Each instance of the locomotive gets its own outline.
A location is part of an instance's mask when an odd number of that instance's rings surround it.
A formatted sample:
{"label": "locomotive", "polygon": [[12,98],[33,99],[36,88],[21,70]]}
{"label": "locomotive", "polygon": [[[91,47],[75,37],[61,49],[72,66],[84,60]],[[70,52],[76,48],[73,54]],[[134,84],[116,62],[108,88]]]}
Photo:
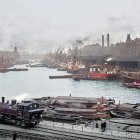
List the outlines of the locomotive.
{"label": "locomotive", "polygon": [[44,110],[40,108],[38,103],[34,101],[24,101],[20,103],[16,103],[16,100],[12,100],[12,102],[10,105],[9,102],[5,103],[4,101],[4,97],[2,97],[2,103],[0,103],[0,121],[5,123],[5,122],[11,124],[13,124],[24,127],[32,127],[36,125],[41,121],[42,115],[42,114]]}

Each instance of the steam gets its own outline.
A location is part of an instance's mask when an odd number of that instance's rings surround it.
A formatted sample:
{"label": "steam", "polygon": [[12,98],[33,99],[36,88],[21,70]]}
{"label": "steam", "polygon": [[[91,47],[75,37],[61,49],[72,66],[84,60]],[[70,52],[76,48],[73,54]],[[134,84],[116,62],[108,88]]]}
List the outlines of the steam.
{"label": "steam", "polygon": [[22,93],[24,94],[21,94],[13,98],[15,99],[19,102],[27,98],[29,98],[29,95],[26,93]]}
{"label": "steam", "polygon": [[114,59],[111,57],[110,56],[107,60],[108,63],[110,61]]}

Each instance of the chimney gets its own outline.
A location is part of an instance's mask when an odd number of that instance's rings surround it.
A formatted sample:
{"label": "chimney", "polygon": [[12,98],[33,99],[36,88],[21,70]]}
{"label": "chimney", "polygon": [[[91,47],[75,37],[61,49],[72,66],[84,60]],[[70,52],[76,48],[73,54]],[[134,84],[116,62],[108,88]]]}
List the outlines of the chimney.
{"label": "chimney", "polygon": [[127,34],[127,38],[126,42],[130,42],[131,40],[130,34]]}
{"label": "chimney", "polygon": [[104,35],[102,35],[102,47],[104,47]]}
{"label": "chimney", "polygon": [[107,47],[109,47],[109,34],[107,34]]}
{"label": "chimney", "polygon": [[9,104],[9,100],[7,100],[7,104]]}
{"label": "chimney", "polygon": [[12,101],[11,99],[11,104],[14,105],[18,102],[14,99]]}
{"label": "chimney", "polygon": [[2,97],[2,103],[6,102],[5,101],[5,97]]}

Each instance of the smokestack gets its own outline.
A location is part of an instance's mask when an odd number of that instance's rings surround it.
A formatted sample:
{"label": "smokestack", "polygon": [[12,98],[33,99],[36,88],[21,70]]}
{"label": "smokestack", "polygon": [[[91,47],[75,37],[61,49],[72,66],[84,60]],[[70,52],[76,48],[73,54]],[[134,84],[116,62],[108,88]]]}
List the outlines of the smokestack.
{"label": "smokestack", "polygon": [[9,100],[7,100],[7,104],[9,104]]}
{"label": "smokestack", "polygon": [[132,41],[131,40],[130,34],[127,34],[127,38],[126,42]]}
{"label": "smokestack", "polygon": [[2,97],[2,103],[6,102],[5,101],[5,97]]}
{"label": "smokestack", "polygon": [[102,35],[102,45],[104,48],[104,35]]}
{"label": "smokestack", "polygon": [[12,101],[11,99],[11,104],[14,105],[18,102],[14,99]]}
{"label": "smokestack", "polygon": [[107,34],[107,47],[109,47],[109,34]]}

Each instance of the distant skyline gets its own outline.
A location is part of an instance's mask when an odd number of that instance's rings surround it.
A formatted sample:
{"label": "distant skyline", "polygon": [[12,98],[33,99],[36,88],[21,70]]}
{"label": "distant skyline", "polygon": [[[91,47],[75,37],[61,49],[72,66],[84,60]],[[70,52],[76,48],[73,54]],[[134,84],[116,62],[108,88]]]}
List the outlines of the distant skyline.
{"label": "distant skyline", "polygon": [[0,0],[0,49],[9,49],[16,45],[21,50],[46,51],[51,50],[60,46],[64,46],[66,42],[70,43],[72,39],[73,40],[87,38],[87,41],[94,43],[101,43],[101,35],[104,33],[105,37],[108,32],[110,35],[110,39],[111,43],[125,41],[127,33],[130,33],[133,38],[140,37],[140,17],[139,19],[140,11],[140,0]]}

